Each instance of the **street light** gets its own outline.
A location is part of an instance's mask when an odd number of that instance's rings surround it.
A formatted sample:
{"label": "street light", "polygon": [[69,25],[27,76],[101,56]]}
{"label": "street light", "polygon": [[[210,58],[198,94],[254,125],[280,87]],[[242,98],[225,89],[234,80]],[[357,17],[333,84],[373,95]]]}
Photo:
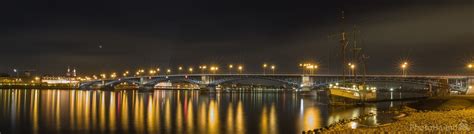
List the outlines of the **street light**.
{"label": "street light", "polygon": [[113,79],[116,78],[116,73],[115,72],[111,74],[111,78]]}
{"label": "street light", "polygon": [[193,68],[191,67],[187,70],[192,74],[193,72]]}
{"label": "street light", "polygon": [[183,69],[183,67],[179,67],[178,70],[180,74]]}
{"label": "street light", "polygon": [[275,74],[275,65],[272,65],[271,68],[273,74]]}
{"label": "street light", "polygon": [[263,73],[265,76],[266,72],[267,64],[264,63],[263,66]]}
{"label": "street light", "polygon": [[218,72],[218,67],[213,67],[215,66],[211,67],[210,70],[213,71],[211,72],[215,74],[216,72],[217,70]]}
{"label": "street light", "polygon": [[355,75],[354,71],[355,69],[355,65],[353,64],[350,65],[351,71],[351,75]]}
{"label": "street light", "polygon": [[104,79],[106,79],[106,74],[101,74],[101,77]]}
{"label": "street light", "polygon": [[310,64],[307,64],[303,65],[303,66],[310,71],[310,74],[314,74],[314,70],[318,68],[318,66],[316,65]]}
{"label": "street light", "polygon": [[229,66],[229,74],[232,74],[233,65],[231,63]]}
{"label": "street light", "polygon": [[129,74],[129,71],[125,71],[123,74],[124,78],[125,77]]}
{"label": "street light", "polygon": [[167,74],[169,74],[171,73],[171,69],[167,69],[166,73],[167,71]]}
{"label": "street light", "polygon": [[401,64],[402,73],[402,77],[403,75],[405,77],[407,74],[406,69],[408,66],[408,62],[405,62]]}
{"label": "street light", "polygon": [[469,63],[467,66],[468,70],[470,71],[474,71],[474,64],[473,63]]}
{"label": "street light", "polygon": [[239,65],[238,68],[240,74],[242,74],[243,68],[243,66]]}
{"label": "street light", "polygon": [[149,70],[149,74],[152,75],[153,75],[157,72],[154,70]]}

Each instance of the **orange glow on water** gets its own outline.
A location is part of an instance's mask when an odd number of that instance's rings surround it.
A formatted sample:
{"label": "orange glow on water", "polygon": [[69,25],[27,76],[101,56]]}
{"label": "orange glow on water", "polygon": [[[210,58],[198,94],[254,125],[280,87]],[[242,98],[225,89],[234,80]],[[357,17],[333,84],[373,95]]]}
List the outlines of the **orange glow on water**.
{"label": "orange glow on water", "polygon": [[[195,91],[174,91],[158,90],[152,93],[140,93],[136,91],[105,91],[65,90],[0,90],[0,116],[0,120],[14,123],[27,122],[26,133],[42,133],[46,127],[48,131],[57,132],[80,131],[89,131],[93,133],[118,133],[122,132],[139,133],[232,133],[236,134],[253,133],[285,133],[281,126],[292,127],[291,131],[308,130],[323,127],[324,122],[321,118],[320,108],[316,107],[313,100],[307,99],[302,100],[296,95],[282,95],[280,99],[268,94],[231,94],[203,95]],[[364,112],[357,109],[348,109],[343,111],[330,112],[326,121],[330,123],[340,119],[354,117]],[[282,113],[282,109],[292,109],[291,113],[287,111]]]}

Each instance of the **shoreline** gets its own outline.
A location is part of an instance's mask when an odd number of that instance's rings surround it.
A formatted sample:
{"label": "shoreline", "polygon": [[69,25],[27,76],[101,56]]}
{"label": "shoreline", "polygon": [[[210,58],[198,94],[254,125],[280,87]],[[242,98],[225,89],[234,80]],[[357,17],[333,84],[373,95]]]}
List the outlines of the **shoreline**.
{"label": "shoreline", "polygon": [[[394,122],[391,123],[381,124],[377,126],[363,126],[355,128],[351,125],[352,120],[349,121],[345,120],[333,124],[328,127],[306,131],[302,132],[306,134],[321,133],[378,133],[382,132],[395,133],[411,133],[415,132],[428,133],[446,133],[446,132],[450,133],[457,132],[461,133],[474,132],[474,96],[470,95],[455,95],[457,96],[436,97],[424,99],[414,103],[411,103],[401,109],[394,111],[388,111],[390,112],[394,112],[398,115],[393,118]],[[364,114],[363,116],[357,118],[365,118]]]}

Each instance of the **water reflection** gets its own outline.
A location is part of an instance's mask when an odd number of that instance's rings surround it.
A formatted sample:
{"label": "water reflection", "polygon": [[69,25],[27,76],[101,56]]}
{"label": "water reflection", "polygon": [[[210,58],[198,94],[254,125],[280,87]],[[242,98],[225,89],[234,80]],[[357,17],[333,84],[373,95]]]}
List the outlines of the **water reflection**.
{"label": "water reflection", "polygon": [[[0,112],[0,131],[7,133],[126,133],[211,133],[217,134],[222,133],[232,134],[255,133],[270,134],[285,133],[300,133],[301,131],[323,127],[342,119],[352,118],[368,112],[376,112],[376,107],[357,108],[335,108],[321,103],[314,97],[305,97],[291,93],[248,93],[216,94],[203,94],[198,91],[185,91],[157,90],[152,93],[141,93],[135,90],[111,91],[58,90],[11,90],[0,90]],[[375,116],[369,123],[378,123]]]}

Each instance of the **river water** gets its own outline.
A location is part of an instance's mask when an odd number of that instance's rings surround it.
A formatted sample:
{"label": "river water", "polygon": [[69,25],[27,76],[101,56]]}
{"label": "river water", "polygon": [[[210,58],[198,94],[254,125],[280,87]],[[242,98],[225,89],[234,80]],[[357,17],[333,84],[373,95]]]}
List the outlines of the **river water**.
{"label": "river water", "polygon": [[[386,110],[391,107],[396,107],[402,102],[387,102],[361,107],[336,107],[327,105],[326,95],[321,94],[314,96],[303,96],[296,93],[285,92],[225,93],[210,94],[189,90],[158,90],[148,93],[144,93],[133,90],[110,91],[86,90],[42,90],[20,89],[1,89],[0,94],[0,130],[1,134],[10,133],[172,133],[191,133],[196,134],[213,133],[217,134],[248,133],[254,134],[261,133],[278,133],[282,134],[299,133],[304,130],[308,130],[323,127],[342,119],[353,118],[366,113]],[[375,125],[389,121],[390,117],[382,113],[361,122],[361,125]],[[402,97],[402,93],[391,93],[390,97]]]}

